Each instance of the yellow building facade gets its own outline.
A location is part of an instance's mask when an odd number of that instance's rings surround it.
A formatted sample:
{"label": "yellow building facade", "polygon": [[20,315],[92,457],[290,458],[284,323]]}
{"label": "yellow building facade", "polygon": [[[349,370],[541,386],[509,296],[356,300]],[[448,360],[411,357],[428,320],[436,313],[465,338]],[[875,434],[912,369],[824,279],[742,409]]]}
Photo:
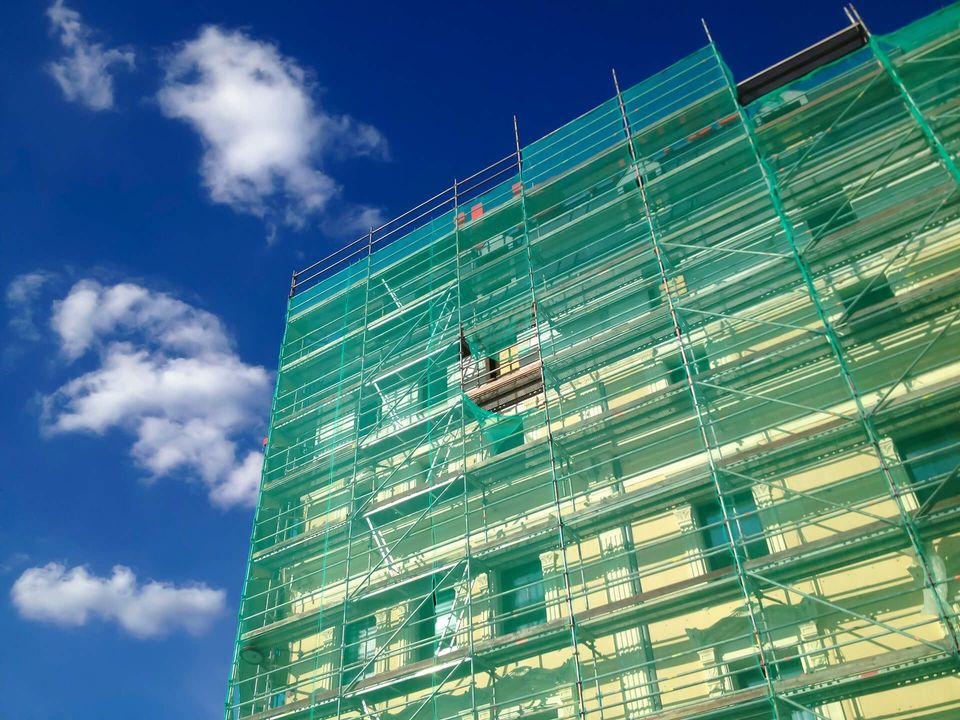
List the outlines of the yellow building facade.
{"label": "yellow building facade", "polygon": [[226,718],[353,718],[369,720],[616,720],[702,718],[829,720],[960,717],[960,137],[960,7],[955,5],[889,35],[873,36],[852,10],[850,26],[753,78],[735,83],[713,43],[548,135],[513,153],[294,276],[226,708]]}

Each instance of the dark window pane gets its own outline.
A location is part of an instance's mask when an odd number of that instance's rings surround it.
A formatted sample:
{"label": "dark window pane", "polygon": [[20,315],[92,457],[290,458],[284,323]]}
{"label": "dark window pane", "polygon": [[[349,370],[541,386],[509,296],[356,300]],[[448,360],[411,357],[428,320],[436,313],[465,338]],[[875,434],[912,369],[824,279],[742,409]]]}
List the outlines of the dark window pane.
{"label": "dark window pane", "polygon": [[381,400],[379,394],[372,388],[364,388],[359,414],[358,427],[361,436],[372,430],[380,420],[381,410]]}
{"label": "dark window pane", "polygon": [[502,630],[505,634],[543,623],[546,619],[541,565],[538,559],[502,571],[500,576],[502,595],[501,607],[504,615]]}
{"label": "dark window pane", "polygon": [[855,221],[857,217],[849,201],[841,188],[837,186],[825,200],[813,206],[803,214],[811,232],[815,237],[819,237]]}
{"label": "dark window pane", "polygon": [[732,686],[736,690],[740,690],[765,684],[766,680],[761,669],[757,658],[752,656],[747,658],[728,663],[728,669]]}
{"label": "dark window pane", "polygon": [[857,282],[841,291],[841,296],[845,309],[852,315],[866,310],[872,306],[878,305],[894,298],[894,294],[887,281],[885,276],[881,275]]}
{"label": "dark window pane", "polygon": [[778,678],[788,678],[803,674],[804,670],[801,661],[797,656],[792,658],[784,659],[776,661],[776,667]]}
{"label": "dark window pane", "polygon": [[[726,498],[728,512],[732,513],[731,526],[735,541],[743,540],[744,550],[748,559],[760,558],[770,552],[762,534],[763,529],[751,491],[743,491]],[[707,562],[709,570],[717,570],[731,566],[734,562],[719,502],[709,500],[698,507],[698,518],[702,530],[705,547],[708,551]]]}
{"label": "dark window pane", "polygon": [[895,297],[885,275],[881,274],[857,282],[841,290],[840,294],[847,316],[844,323],[845,329],[861,340],[868,341],[885,332],[880,325],[899,316],[898,304],[891,302]]}
{"label": "dark window pane", "polygon": [[[710,363],[703,348],[698,346],[693,348],[687,354],[687,360],[691,367],[691,371],[694,376],[708,372],[710,368]],[[674,384],[684,382],[686,378],[686,370],[684,365],[682,356],[678,354],[665,362],[669,371],[669,383]]]}
{"label": "dark window pane", "polygon": [[[763,685],[767,682],[761,668],[758,655],[732,661],[727,665],[733,687],[738,690]],[[803,673],[803,668],[800,659],[796,657],[777,660],[768,665],[768,669],[772,674],[774,680],[797,676]]]}
{"label": "dark window pane", "polygon": [[[916,489],[917,500],[922,506],[960,494],[960,433],[943,428],[906,439],[896,443],[911,482],[921,486]],[[938,481],[946,480],[942,487]]]}
{"label": "dark window pane", "polygon": [[[376,638],[376,617],[370,616],[346,625],[345,631],[344,668],[344,682],[348,683],[358,676],[366,663],[373,658],[377,651]],[[365,671],[364,675],[372,674],[372,666]]]}

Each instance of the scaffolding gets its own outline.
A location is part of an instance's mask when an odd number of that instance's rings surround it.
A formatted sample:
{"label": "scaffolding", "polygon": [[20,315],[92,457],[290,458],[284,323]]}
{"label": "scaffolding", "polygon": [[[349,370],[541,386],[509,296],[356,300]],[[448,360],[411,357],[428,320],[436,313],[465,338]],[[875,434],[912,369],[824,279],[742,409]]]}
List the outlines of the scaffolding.
{"label": "scaffolding", "polygon": [[294,276],[226,706],[227,719],[532,720],[949,718],[960,715],[960,174],[960,4],[885,36],[872,35],[852,7],[849,27],[754,77],[736,84],[713,43],[622,93],[614,75],[612,99],[555,131],[515,151]]}

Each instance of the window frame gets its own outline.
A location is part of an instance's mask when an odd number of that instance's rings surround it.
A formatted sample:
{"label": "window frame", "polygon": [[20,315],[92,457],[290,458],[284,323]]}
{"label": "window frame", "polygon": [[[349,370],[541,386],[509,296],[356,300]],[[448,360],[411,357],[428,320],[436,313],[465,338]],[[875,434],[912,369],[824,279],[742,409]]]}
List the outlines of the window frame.
{"label": "window frame", "polygon": [[[419,621],[420,629],[418,659],[426,660],[447,654],[457,648],[457,634],[460,629],[460,620],[455,611],[457,607],[457,593],[455,587],[438,587],[434,586],[429,599],[421,608]],[[445,597],[449,596],[449,600],[438,600],[441,596]]]}
{"label": "window frame", "polygon": [[378,650],[377,635],[377,620],[374,614],[348,622],[344,627],[344,641],[343,664],[341,669],[342,681],[344,686],[372,675],[375,671],[375,663],[364,670],[364,666],[374,658]]}
{"label": "window frame", "polygon": [[[499,570],[497,574],[499,625],[500,635],[506,635],[518,632],[547,622],[545,585],[542,564],[536,556]],[[533,593],[531,599],[521,600],[521,593]],[[527,580],[536,575],[539,579]]]}
{"label": "window frame", "polygon": [[[894,438],[894,446],[910,487],[916,499],[919,513],[923,513],[941,501],[953,497],[960,497],[960,430],[954,430],[951,426],[942,425],[929,428],[921,432],[914,432]],[[935,466],[952,457],[959,460],[953,469],[920,477],[917,470],[921,467]],[[947,476],[941,484],[929,484],[933,478],[941,477],[946,472]]]}
{"label": "window frame", "polygon": [[[734,566],[733,548],[724,523],[718,498],[709,498],[696,503],[694,507],[702,545],[704,563],[708,572],[720,571]],[[743,551],[748,561],[764,557],[770,554],[770,549],[752,490],[748,488],[729,493],[725,498],[729,509],[732,504],[733,517],[730,518],[735,536],[733,543],[740,543],[741,538],[752,538],[742,542]],[[744,520],[758,528],[758,532],[746,532]],[[749,502],[750,507],[744,513],[745,499]],[[722,547],[723,551],[710,552]]]}

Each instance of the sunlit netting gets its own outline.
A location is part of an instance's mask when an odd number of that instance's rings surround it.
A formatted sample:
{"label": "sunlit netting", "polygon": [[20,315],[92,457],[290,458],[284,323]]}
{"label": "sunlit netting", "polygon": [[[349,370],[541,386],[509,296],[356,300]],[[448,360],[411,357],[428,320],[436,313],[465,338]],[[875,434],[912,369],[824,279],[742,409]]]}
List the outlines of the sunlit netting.
{"label": "sunlit netting", "polygon": [[859,21],[823,43],[832,53],[736,85],[712,44],[294,276],[226,712],[226,718],[420,720],[822,719],[959,717],[960,478],[960,7],[956,5],[887,36],[869,36]]}

